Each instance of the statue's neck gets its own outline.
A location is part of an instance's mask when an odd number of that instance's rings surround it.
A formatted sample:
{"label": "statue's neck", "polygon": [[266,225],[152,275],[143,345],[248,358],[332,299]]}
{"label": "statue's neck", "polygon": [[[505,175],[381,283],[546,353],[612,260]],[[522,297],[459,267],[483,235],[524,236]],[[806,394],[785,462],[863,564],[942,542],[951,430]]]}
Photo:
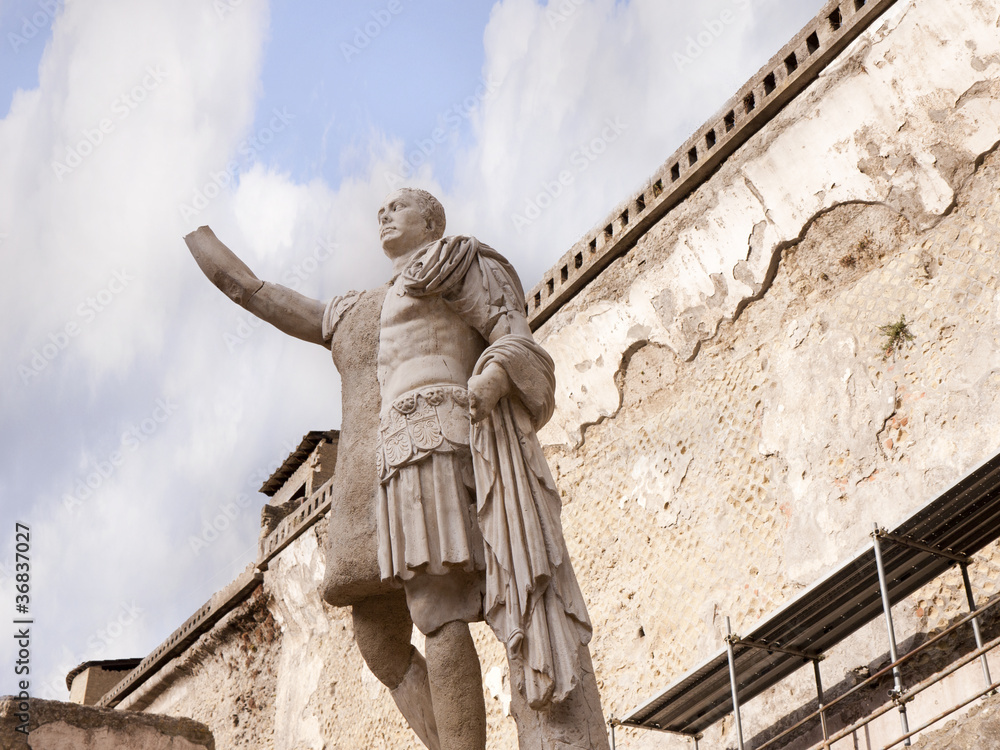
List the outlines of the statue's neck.
{"label": "statue's neck", "polygon": [[431,240],[399,255],[392,257],[391,260],[393,268],[393,280],[404,272],[409,265],[426,251],[428,247],[439,240]]}

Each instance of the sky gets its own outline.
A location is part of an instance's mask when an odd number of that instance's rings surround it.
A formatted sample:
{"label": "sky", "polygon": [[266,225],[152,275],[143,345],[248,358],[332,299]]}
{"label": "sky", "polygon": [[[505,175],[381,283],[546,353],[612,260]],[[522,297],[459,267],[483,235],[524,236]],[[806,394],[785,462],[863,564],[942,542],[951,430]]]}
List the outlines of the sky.
{"label": "sky", "polygon": [[[0,306],[0,619],[30,618],[29,675],[15,675],[16,639],[0,637],[0,694],[14,694],[25,677],[33,696],[66,700],[65,674],[82,661],[145,656],[255,559],[263,482],[307,432],[340,426],[339,381],[328,350],[283,336],[230,302],[201,275],[181,237],[206,224],[260,276],[320,299],[384,283],[391,269],[378,244],[375,214],[386,194],[402,184],[428,188],[445,204],[449,234],[473,234],[510,258],[529,289],[564,252],[655,172],[673,151],[821,9],[821,0],[462,0],[363,0],[319,2],[248,0],[0,0],[0,266],[4,281]],[[542,211],[527,211],[564,170],[571,175]],[[16,613],[18,586],[27,587],[27,615]],[[17,570],[18,532],[28,565]]]}

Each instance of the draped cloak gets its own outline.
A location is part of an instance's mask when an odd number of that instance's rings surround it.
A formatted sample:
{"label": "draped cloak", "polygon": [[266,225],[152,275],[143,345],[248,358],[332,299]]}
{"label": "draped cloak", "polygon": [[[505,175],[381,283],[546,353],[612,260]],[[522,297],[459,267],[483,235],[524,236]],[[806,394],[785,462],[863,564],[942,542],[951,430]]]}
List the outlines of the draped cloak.
{"label": "draped cloak", "polygon": [[470,442],[473,458],[477,499],[477,516],[485,547],[486,568],[485,619],[507,649],[511,672],[532,709],[541,709],[564,700],[580,680],[580,647],[589,643],[593,629],[569,558],[560,521],[561,501],[536,433],[551,417],[554,407],[554,366],[550,356],[528,335],[493,335],[501,316],[524,316],[524,293],[515,271],[500,254],[471,237],[447,237],[428,246],[402,274],[407,295],[440,295],[456,314],[482,334],[489,344],[474,367],[477,375],[493,362],[504,368],[511,388],[484,420],[471,426]]}

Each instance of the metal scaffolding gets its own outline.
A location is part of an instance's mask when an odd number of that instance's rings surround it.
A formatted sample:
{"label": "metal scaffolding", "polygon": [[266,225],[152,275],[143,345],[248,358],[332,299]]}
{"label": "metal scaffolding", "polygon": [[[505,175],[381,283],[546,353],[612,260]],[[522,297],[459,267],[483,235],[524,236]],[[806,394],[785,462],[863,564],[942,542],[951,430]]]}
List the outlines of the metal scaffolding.
{"label": "metal scaffolding", "polygon": [[[612,724],[682,734],[697,742],[704,730],[726,715],[733,713],[739,750],[744,748],[740,706],[811,661],[813,666],[819,709],[759,747],[770,746],[810,721],[820,720],[824,748],[895,707],[899,710],[902,734],[893,744],[910,744],[909,738],[942,717],[911,731],[905,705],[918,693],[967,662],[980,659],[985,689],[962,705],[995,689],[985,653],[1000,642],[1000,638],[984,645],[979,626],[980,613],[1000,603],[1000,598],[978,610],[967,572],[971,556],[1000,537],[1000,458],[997,454],[890,532],[875,524],[868,547],[741,636],[734,634],[727,616],[725,648],[686,673],[660,694]],[[941,634],[899,658],[890,607],[957,564],[961,570],[970,613]],[[833,701],[825,705],[819,662],[831,648],[881,615],[884,619],[889,639],[891,664]],[[941,673],[905,691],[901,665],[931,644],[965,624],[971,622],[977,649]],[[866,685],[892,672],[891,704],[830,737],[826,716],[830,708]]]}

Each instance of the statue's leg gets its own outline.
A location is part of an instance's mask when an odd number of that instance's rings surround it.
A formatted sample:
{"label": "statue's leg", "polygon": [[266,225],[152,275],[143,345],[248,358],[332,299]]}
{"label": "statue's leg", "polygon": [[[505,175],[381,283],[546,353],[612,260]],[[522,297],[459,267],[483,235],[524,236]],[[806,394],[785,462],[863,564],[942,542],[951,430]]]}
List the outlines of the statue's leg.
{"label": "statue's leg", "polygon": [[426,636],[427,666],[435,715],[442,750],[484,750],[486,745],[486,715],[480,663],[468,625],[465,621],[450,621]]}
{"label": "statue's leg", "polygon": [[366,663],[376,677],[390,689],[392,698],[409,725],[429,750],[440,750],[425,658],[411,645],[412,625],[404,595],[401,591],[381,596],[371,597],[353,605],[352,609],[355,640]]}

